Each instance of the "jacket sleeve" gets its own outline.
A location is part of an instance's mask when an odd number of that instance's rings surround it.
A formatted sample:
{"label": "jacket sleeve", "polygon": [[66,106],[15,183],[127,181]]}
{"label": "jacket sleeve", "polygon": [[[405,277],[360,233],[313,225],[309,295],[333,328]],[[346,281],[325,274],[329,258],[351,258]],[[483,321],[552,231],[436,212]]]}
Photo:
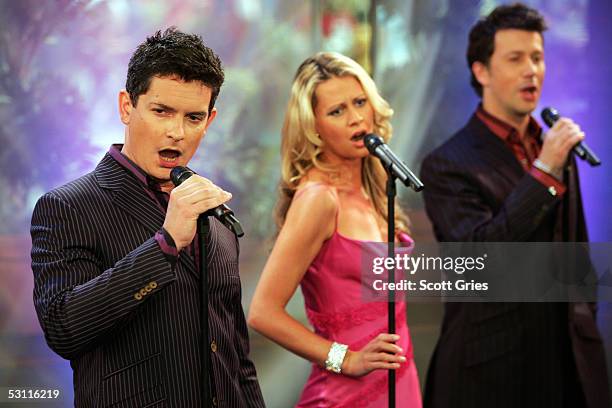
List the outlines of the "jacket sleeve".
{"label": "jacket sleeve", "polygon": [[470,173],[469,166],[462,166],[434,152],[424,160],[421,171],[421,177],[425,185],[424,198],[427,213],[433,224],[437,240],[455,242],[464,241],[525,241],[534,232],[547,212],[551,210],[560,199],[557,195],[552,194],[543,184],[527,172],[518,182],[497,211],[486,200],[487,192],[483,191],[483,185],[478,179],[478,175]]}
{"label": "jacket sleeve", "polygon": [[32,248],[32,268],[34,276],[34,305],[47,342],[54,351],[66,359],[73,359],[102,342],[134,316],[140,306],[176,279],[172,264],[168,261],[154,237],[149,238],[109,269],[103,270],[96,249],[96,228],[58,195],[51,192],[41,197],[34,209],[31,226]]}

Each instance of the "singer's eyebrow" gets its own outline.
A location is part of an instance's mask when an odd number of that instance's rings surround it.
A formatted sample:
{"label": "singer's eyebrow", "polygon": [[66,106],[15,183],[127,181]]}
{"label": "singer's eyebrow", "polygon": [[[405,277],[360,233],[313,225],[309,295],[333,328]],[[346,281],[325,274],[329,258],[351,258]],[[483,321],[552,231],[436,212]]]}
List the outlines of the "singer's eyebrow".
{"label": "singer's eyebrow", "polygon": [[[177,112],[174,108],[159,102],[152,102],[151,104],[152,108],[153,106],[158,107],[167,111],[168,112],[172,113],[176,113]],[[195,112],[190,112],[186,113],[186,116],[192,115],[201,116],[202,118],[206,118],[208,113],[209,112],[203,111],[193,111]]]}
{"label": "singer's eyebrow", "polygon": [[[327,114],[328,114],[336,110],[336,109],[345,108],[347,107],[347,103],[344,101],[331,105],[329,108],[326,109]],[[353,97],[351,97],[350,102],[353,103],[358,100],[363,98],[367,98],[366,94],[362,92],[362,93],[359,94]]]}
{"label": "singer's eyebrow", "polygon": [[[351,102],[361,98],[365,98],[366,96],[367,95],[363,92],[362,92],[358,94],[355,94],[352,96],[346,98],[347,99]],[[332,104],[331,107],[339,107],[343,105],[346,105],[346,101],[344,97],[342,100]]]}
{"label": "singer's eyebrow", "polygon": [[522,50],[509,50],[505,55],[509,57],[516,56],[521,56],[525,54],[526,54],[526,52]]}
{"label": "singer's eyebrow", "polygon": [[335,104],[334,104],[330,106],[326,109],[327,112],[331,112],[339,108],[343,108],[346,107],[346,103],[344,102],[340,102]]}
{"label": "singer's eyebrow", "polygon": [[154,102],[153,102],[149,105],[152,107],[157,107],[165,110],[169,112],[176,112],[176,109],[162,103]]}

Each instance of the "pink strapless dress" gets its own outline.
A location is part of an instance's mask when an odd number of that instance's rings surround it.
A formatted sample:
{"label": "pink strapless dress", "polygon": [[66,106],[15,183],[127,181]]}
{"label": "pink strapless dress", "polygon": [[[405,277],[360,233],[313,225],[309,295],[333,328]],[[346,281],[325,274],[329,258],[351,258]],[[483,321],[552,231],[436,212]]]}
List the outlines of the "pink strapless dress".
{"label": "pink strapless dress", "polygon": [[[301,284],[308,318],[316,333],[327,339],[349,345],[350,350],[359,350],[380,333],[387,333],[387,302],[365,303],[361,297],[361,251],[366,250],[369,243],[344,237],[336,231],[330,239],[326,241],[303,277]],[[388,370],[376,370],[363,377],[355,378],[333,373],[313,364],[311,373],[296,407],[320,408],[335,407],[348,407],[352,408],[365,407],[388,407]],[[422,406],[419,382],[413,356],[413,348],[406,321],[406,304],[399,301],[396,305],[396,332],[401,336],[398,344],[406,353],[407,360],[396,372],[396,407],[417,408]],[[413,243],[411,239],[405,234],[399,234],[400,241]]]}

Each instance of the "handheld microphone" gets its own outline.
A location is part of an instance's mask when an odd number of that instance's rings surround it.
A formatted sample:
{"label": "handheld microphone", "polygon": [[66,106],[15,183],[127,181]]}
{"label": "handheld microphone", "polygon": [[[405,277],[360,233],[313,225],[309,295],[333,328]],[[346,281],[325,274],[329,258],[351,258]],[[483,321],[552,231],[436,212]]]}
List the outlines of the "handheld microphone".
{"label": "handheld microphone", "polygon": [[391,174],[397,178],[408,187],[410,187],[415,191],[420,191],[424,188],[424,184],[420,180],[407,166],[403,161],[397,157],[380,136],[373,134],[369,134],[364,137],[364,144],[370,153],[380,159],[383,165]]}
{"label": "handheld microphone", "polygon": [[[597,166],[601,164],[600,160],[590,148],[583,142],[580,142],[574,146],[572,150],[579,158],[588,162],[592,166]],[[541,115],[542,119],[549,127],[553,127],[553,126],[558,119],[559,121],[560,115],[557,110],[551,107],[547,107],[542,110]]]}
{"label": "handheld microphone", "polygon": [[[225,204],[220,205],[211,209],[200,215],[200,217],[212,215],[220,221],[238,237],[243,237],[244,232],[239,221],[234,215],[233,211]],[[196,173],[186,167],[180,166],[176,166],[171,171],[170,176],[175,186],[178,186],[190,177]]]}

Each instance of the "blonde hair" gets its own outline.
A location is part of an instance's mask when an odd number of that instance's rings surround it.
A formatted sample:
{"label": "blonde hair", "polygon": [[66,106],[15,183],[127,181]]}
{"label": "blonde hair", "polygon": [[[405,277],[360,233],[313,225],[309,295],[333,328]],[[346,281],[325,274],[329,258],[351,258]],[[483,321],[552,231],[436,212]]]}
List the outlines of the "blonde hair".
{"label": "blonde hair", "polygon": [[[314,108],[317,102],[315,92],[317,85],[333,77],[353,76],[359,81],[374,111],[374,132],[383,138],[387,144],[392,137],[392,127],[389,120],[393,113],[388,103],[381,97],[373,80],[359,64],[350,58],[336,52],[320,52],[302,62],[298,69],[294,79],[282,129],[281,154],[281,179],[279,185],[279,196],[275,210],[275,219],[279,230],[284,223],[287,212],[300,181],[312,167],[331,174],[334,169],[324,165],[320,159],[323,143],[316,132]],[[368,155],[364,160],[362,168],[362,178],[365,191],[371,199],[377,213],[388,222],[385,187],[386,173],[379,160]],[[408,218],[396,203],[395,220],[396,228],[408,232]]]}

